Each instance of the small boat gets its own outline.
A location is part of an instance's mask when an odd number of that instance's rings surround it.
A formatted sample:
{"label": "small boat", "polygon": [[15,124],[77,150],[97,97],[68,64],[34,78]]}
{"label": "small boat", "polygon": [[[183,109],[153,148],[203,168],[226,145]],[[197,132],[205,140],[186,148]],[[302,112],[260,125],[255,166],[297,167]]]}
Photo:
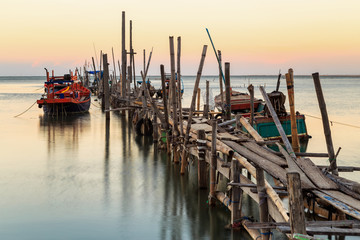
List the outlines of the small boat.
{"label": "small boat", "polygon": [[[264,101],[260,99],[254,98],[254,123],[253,127],[265,140],[269,140],[282,139],[271,116],[268,110]],[[285,95],[277,89],[268,95],[271,102],[278,116],[284,130],[287,136],[291,139],[291,122],[289,113],[286,112],[285,105]],[[250,118],[250,96],[246,93],[242,93],[232,90],[231,97],[231,111],[236,114],[240,114],[246,118]],[[298,136],[300,140],[304,140],[306,142],[311,136],[308,135],[305,120],[305,115],[297,113],[296,118],[298,132]],[[221,103],[221,96],[220,94],[215,97],[215,104],[219,110],[223,110]],[[225,102],[225,92],[223,92],[223,97]],[[241,130],[247,132],[244,126]]]}
{"label": "small boat", "polygon": [[[230,99],[231,109],[232,112],[236,113],[240,112],[245,113],[250,111],[250,98],[249,94],[236,91],[232,90]],[[219,110],[224,111],[224,108],[226,96],[225,90],[223,93],[216,96],[215,97],[215,105]],[[259,99],[254,98],[254,109],[257,109],[259,106],[263,101]],[[224,105],[222,105],[221,101],[221,97],[223,97]]]}
{"label": "small boat", "polygon": [[[167,75],[169,74],[165,75],[165,87],[167,91],[167,96],[169,95],[169,91],[170,85],[171,75]],[[180,89],[181,96],[183,95],[184,91],[184,84],[182,78],[180,78],[181,91]],[[161,87],[160,89],[158,89],[156,93],[159,98],[162,98],[163,96],[163,92]],[[175,82],[176,90],[178,85],[178,80],[177,73],[175,73]]]}
{"label": "small boat", "polygon": [[54,71],[50,78],[49,73],[46,69],[47,79],[44,85],[45,92],[41,99],[37,101],[38,107],[43,109],[45,114],[51,114],[55,115],[60,114],[77,113],[81,113],[89,111],[91,100],[91,94],[90,90],[84,87],[77,77],[77,70],[74,76],[72,73],[61,76],[54,76]]}
{"label": "small boat", "polygon": [[[264,139],[268,140],[281,139],[280,135],[268,109],[266,106],[265,102],[261,102],[255,110],[254,119],[254,123],[253,127]],[[281,124],[288,138],[291,138],[291,123],[290,114],[286,111],[285,106],[285,102],[286,98],[284,94],[278,90],[270,93],[268,95],[269,98],[278,117]],[[305,116],[297,111],[296,116],[296,120],[299,140],[307,141],[311,136],[308,135],[305,120]],[[244,117],[250,117],[250,113],[246,113]],[[244,127],[243,129],[245,132],[246,130]]]}

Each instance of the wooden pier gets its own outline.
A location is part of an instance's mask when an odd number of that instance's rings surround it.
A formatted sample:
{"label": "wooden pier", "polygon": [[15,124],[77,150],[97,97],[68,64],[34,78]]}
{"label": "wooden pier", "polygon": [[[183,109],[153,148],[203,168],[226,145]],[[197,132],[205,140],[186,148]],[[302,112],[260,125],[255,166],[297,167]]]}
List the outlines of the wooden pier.
{"label": "wooden pier", "polygon": [[[206,44],[202,50],[190,107],[185,109],[182,102],[180,81],[175,80],[181,78],[181,37],[177,38],[177,53],[175,58],[174,37],[169,37],[171,78],[168,89],[165,84],[164,65],[160,66],[162,86],[162,98],[155,98],[146,80],[151,60],[151,51],[146,62],[144,49],[144,69],[139,72],[143,83],[138,88],[135,81],[134,60],[134,51],[130,41],[130,50],[125,50],[125,13],[123,13],[122,61],[119,65],[120,81],[109,74],[107,55],[103,53],[104,75],[96,89],[105,112],[120,111],[131,119],[137,134],[152,135],[157,147],[166,150],[174,164],[181,164],[181,174],[186,175],[189,168],[197,168],[199,188],[209,189],[209,204],[214,207],[223,203],[231,212],[231,224],[234,229],[244,228],[253,239],[271,239],[273,229],[284,233],[291,239],[315,239],[313,235],[336,235],[341,239],[345,236],[360,236],[360,184],[337,176],[340,171],[360,171],[359,166],[337,166],[336,161],[337,154],[334,153],[324,99],[322,93],[319,74],[313,74],[314,81],[321,111],[328,153],[299,153],[299,144],[295,141],[290,142],[285,134],[264,88],[259,87],[267,106],[282,138],[282,142],[265,140],[252,128],[253,115],[249,120],[240,115],[233,115],[230,111],[230,63],[225,63],[225,84],[226,98],[222,100],[226,110],[219,119],[214,117],[220,112],[209,111],[209,94],[206,95],[204,110],[195,109],[199,93],[199,86],[207,50]],[[244,215],[242,201],[244,193],[258,203],[260,217],[257,222],[253,222]],[[309,157],[329,156],[329,166],[316,166]],[[292,68],[286,77],[290,96],[293,92],[293,73]],[[218,186],[220,175],[227,180],[227,191],[219,191]],[[322,221],[308,221],[304,213],[311,214]],[[291,113],[295,115],[294,98],[290,98]],[[280,151],[276,152],[270,149],[270,145],[276,145]],[[196,165],[188,165],[190,159],[195,159]],[[248,86],[252,97],[255,88]],[[294,130],[293,139],[298,139]],[[242,131],[241,127],[246,128],[247,132]],[[219,73],[222,88],[221,73]]]}

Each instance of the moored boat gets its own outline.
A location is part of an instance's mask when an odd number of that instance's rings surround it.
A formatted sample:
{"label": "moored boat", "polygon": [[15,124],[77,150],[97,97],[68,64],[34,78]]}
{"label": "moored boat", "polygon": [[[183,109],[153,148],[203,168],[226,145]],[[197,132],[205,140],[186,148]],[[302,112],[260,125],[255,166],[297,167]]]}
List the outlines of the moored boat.
{"label": "moored boat", "polygon": [[[250,98],[249,94],[245,93],[242,93],[237,91],[231,90],[230,101],[231,107],[231,111],[237,113],[235,112],[240,112],[244,113],[250,111]],[[216,96],[215,97],[215,105],[218,109],[223,111],[224,107],[221,101],[222,96],[225,102],[226,97],[225,90],[223,93]],[[261,99],[256,99],[255,97],[254,102],[254,109],[257,109],[259,105],[263,102]]]}
{"label": "moored boat", "polygon": [[89,110],[91,101],[91,94],[90,90],[84,87],[77,77],[77,71],[74,76],[72,73],[61,76],[54,76],[54,74],[50,77],[48,72],[46,69],[47,80],[44,84],[45,92],[42,98],[36,101],[39,107],[44,109],[44,113],[57,115],[57,114],[80,113],[86,112]]}

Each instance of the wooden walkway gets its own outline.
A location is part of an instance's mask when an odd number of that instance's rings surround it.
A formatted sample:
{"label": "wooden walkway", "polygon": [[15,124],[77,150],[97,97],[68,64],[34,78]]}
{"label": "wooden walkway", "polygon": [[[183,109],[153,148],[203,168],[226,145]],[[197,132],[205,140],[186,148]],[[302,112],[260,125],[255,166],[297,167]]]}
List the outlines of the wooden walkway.
{"label": "wooden walkway", "polygon": [[[116,76],[112,76],[112,85],[107,84],[111,77],[109,73],[107,55],[103,54],[104,75],[96,89],[98,95],[102,100],[102,107],[106,113],[106,119],[110,118],[109,111],[120,111],[131,119],[138,134],[149,134],[153,136],[156,146],[165,150],[175,164],[181,164],[181,175],[187,174],[189,158],[196,158],[199,188],[209,189],[209,204],[215,206],[220,203],[228,207],[231,212],[231,223],[233,228],[243,227],[253,239],[270,239],[272,229],[276,229],[291,238],[300,234],[307,235],[307,239],[315,239],[308,235],[359,236],[360,210],[360,184],[340,177],[336,173],[343,171],[358,171],[360,166],[336,166],[336,156],[332,148],[331,135],[326,126],[326,107],[321,95],[321,87],[316,87],[322,111],[324,130],[327,140],[328,154],[309,153],[305,154],[296,153],[296,145],[291,145],[278,122],[277,117],[264,89],[260,88],[268,107],[282,137],[283,146],[278,142],[264,140],[241,115],[232,115],[230,111],[230,63],[225,63],[225,80],[226,98],[224,104],[225,113],[219,118],[214,118],[217,113],[209,111],[209,97],[208,90],[203,112],[199,110],[199,85],[207,49],[206,44],[203,49],[194,87],[190,108],[182,108],[182,98],[178,94],[181,90],[180,81],[175,82],[176,76],[180,79],[180,60],[181,38],[177,39],[178,48],[177,55],[177,68],[175,72],[175,62],[174,39],[170,36],[171,76],[168,88],[165,84],[164,65],[160,66],[162,85],[162,99],[156,98],[146,82],[152,52],[145,66],[145,51],[144,54],[144,69],[141,73],[142,83],[139,87],[135,82],[133,67],[134,52],[131,46],[130,52],[126,52],[124,40],[122,46],[122,56],[121,81],[116,81]],[[259,222],[251,222],[242,212],[242,200],[245,193],[259,205]],[[316,166],[309,157],[329,156],[330,166]],[[219,191],[217,187],[220,174],[227,180],[228,188],[226,192]],[[292,88],[293,73],[291,68],[286,76],[289,93]],[[305,211],[312,214],[323,221],[305,221]],[[281,152],[276,152],[270,149],[270,145],[276,145]],[[315,84],[319,86],[319,76],[313,73]],[[290,100],[291,114],[295,114],[293,101]],[[127,54],[130,54],[130,66],[126,65]],[[124,20],[125,16],[123,11],[123,40],[125,35]],[[220,88],[222,93],[222,78],[220,73]],[[253,97],[253,87],[249,86],[250,93]],[[247,129],[247,134],[241,130],[241,126]],[[221,66],[221,54],[218,60]],[[196,98],[198,107],[195,111]],[[132,81],[135,87],[129,86]]]}

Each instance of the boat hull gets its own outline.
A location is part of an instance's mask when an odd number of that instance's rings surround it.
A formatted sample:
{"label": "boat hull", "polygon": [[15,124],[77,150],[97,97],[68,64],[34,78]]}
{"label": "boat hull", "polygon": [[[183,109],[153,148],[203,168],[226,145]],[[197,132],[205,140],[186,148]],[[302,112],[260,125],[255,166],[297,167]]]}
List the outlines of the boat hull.
{"label": "boat hull", "polygon": [[[264,139],[281,139],[281,137],[277,129],[276,125],[271,117],[261,117],[255,119],[254,128]],[[305,116],[300,114],[296,116],[298,135],[300,139],[305,139],[309,138],[307,131],[305,120]],[[284,117],[279,117],[279,119],[284,130],[286,135],[291,138],[291,123],[290,116],[286,116]],[[245,130],[247,129],[242,129]]]}
{"label": "boat hull", "polygon": [[81,113],[88,112],[91,102],[90,98],[86,100],[81,102],[66,102],[52,103],[48,103],[45,101],[42,105],[44,113],[53,115],[60,114],[68,114]]}

